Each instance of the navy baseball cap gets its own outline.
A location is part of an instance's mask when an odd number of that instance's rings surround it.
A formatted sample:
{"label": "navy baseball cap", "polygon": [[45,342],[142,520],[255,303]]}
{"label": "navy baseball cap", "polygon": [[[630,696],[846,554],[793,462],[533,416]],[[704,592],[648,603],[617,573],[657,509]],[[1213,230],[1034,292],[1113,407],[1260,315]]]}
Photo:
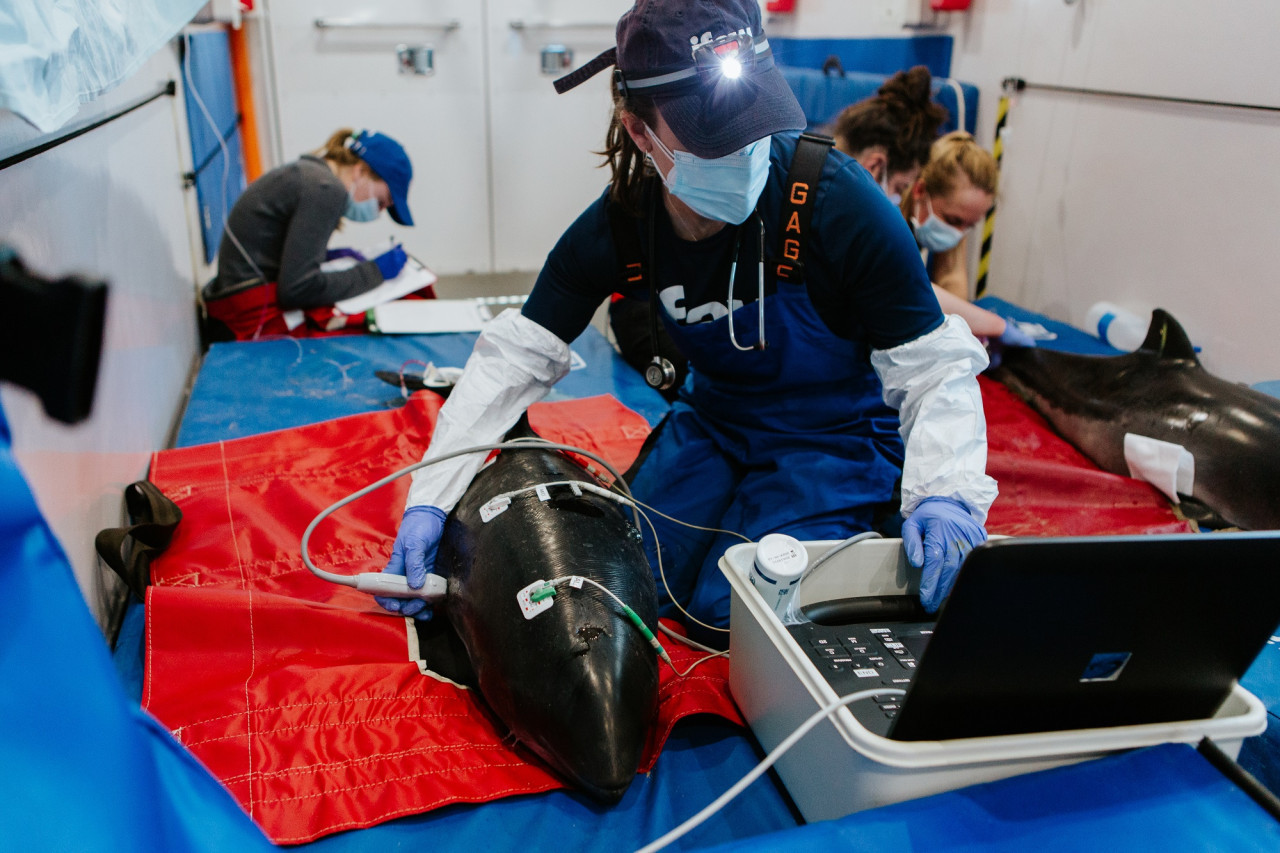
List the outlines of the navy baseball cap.
{"label": "navy baseball cap", "polygon": [[764,32],[757,0],[640,0],[619,19],[616,31],[617,45],[555,83],[558,92],[567,91],[610,65],[615,65],[614,84],[621,93],[653,97],[668,125],[690,153],[703,158],[718,158],[739,150],[754,141],[780,131],[805,129],[807,123],[800,105],[776,65]]}
{"label": "navy baseball cap", "polygon": [[353,136],[348,147],[355,154],[360,157],[389,188],[392,202],[388,211],[392,219],[401,225],[410,226],[414,224],[407,202],[407,195],[413,172],[410,161],[402,146],[393,139],[380,133],[363,130]]}

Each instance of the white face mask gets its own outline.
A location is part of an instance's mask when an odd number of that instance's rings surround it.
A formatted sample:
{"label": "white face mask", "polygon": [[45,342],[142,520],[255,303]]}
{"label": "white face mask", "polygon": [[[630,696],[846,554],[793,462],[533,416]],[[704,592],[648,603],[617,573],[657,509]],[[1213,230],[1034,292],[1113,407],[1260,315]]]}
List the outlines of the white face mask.
{"label": "white face mask", "polygon": [[646,132],[655,143],[674,163],[666,176],[658,169],[664,183],[671,193],[704,218],[740,225],[751,215],[768,179],[770,164],[771,136],[756,140],[737,152],[716,159],[704,159],[687,152],[672,152],[646,125]]}
{"label": "white face mask", "polygon": [[922,224],[914,215],[912,221],[917,242],[921,247],[935,252],[947,251],[957,246],[963,236],[964,232],[939,219],[932,210],[931,203],[926,196],[926,204],[928,208],[928,216]]}

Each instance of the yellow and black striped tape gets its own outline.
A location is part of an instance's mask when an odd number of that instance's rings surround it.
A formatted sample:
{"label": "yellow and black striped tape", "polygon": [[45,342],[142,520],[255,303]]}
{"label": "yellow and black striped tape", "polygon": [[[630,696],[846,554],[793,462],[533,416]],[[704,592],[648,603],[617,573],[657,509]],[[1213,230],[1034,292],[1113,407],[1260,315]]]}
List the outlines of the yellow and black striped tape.
{"label": "yellow and black striped tape", "polygon": [[[996,205],[994,204],[985,217],[976,285],[975,298],[981,298],[986,292],[989,271]],[[1006,123],[1010,102],[1008,95],[1003,95],[999,101],[993,148],[993,155],[999,171],[1003,153],[1003,133]]]}

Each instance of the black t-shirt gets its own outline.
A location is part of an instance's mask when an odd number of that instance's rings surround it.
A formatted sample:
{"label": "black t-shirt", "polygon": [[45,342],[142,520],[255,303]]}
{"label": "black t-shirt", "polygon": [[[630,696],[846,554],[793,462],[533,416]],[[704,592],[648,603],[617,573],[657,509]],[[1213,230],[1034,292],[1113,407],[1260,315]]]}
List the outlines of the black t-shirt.
{"label": "black t-shirt", "polygon": [[[833,334],[848,340],[865,340],[875,348],[889,348],[922,336],[940,326],[943,319],[912,234],[900,214],[864,169],[847,156],[833,150],[827,157],[814,204],[805,253],[805,287],[819,317]],[[690,242],[676,236],[663,204],[656,204],[655,234],[656,280],[663,309],[678,325],[708,321],[726,314],[729,295],[729,274],[737,241],[738,265],[733,290],[734,302],[750,303],[758,297],[759,226],[753,217],[741,226],[728,226],[705,240]],[[601,302],[615,292],[648,299],[648,293],[621,285],[618,259],[607,214],[607,191],[572,224],[552,250],[522,313],[568,342],[586,327]],[[756,208],[765,227],[764,248],[767,259],[779,255],[779,233],[786,178],[798,135],[792,132],[773,137],[770,178]],[[635,219],[639,246],[648,245],[643,221]],[[766,274],[766,295],[776,288],[771,276]]]}

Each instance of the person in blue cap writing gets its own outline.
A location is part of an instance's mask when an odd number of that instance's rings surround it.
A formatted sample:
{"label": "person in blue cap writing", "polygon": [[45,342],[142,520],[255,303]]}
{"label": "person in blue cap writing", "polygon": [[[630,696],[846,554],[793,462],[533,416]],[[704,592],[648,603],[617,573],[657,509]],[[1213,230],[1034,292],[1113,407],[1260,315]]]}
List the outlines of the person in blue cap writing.
{"label": "person in blue cap writing", "polygon": [[337,271],[322,270],[329,240],[343,218],[357,222],[374,221],[384,210],[400,225],[413,226],[407,198],[413,168],[402,146],[391,137],[376,132],[344,128],[334,133],[320,150],[264,174],[241,194],[228,215],[218,255],[218,274],[202,291],[207,313],[205,327],[207,340],[254,339],[267,335],[308,336],[326,331],[313,320],[291,324],[285,312],[326,308],[341,300],[364,293],[399,274],[408,258],[399,244],[375,258]]}
{"label": "person in blue cap writing", "polygon": [[[986,472],[986,427],[976,378],[988,356],[962,320],[941,313],[909,227],[872,177],[851,158],[827,154],[827,146],[799,136],[806,119],[771,56],[756,0],[639,0],[617,23],[617,46],[556,83],[563,92],[611,65],[614,115],[605,146],[613,181],[555,244],[522,311],[507,311],[488,324],[440,416],[426,458],[501,438],[530,403],[542,398],[569,369],[569,346],[613,291],[648,301],[653,324],[662,323],[691,364],[691,373],[630,483],[636,498],[681,521],[759,537],[775,531],[806,540],[841,539],[865,530],[902,531],[908,560],[922,571],[921,600],[930,612],[942,605],[966,552],[987,538],[983,525],[998,488]],[[722,629],[728,624],[730,591],[716,561],[735,540],[722,533],[676,526],[655,516],[665,572],[663,615],[680,608],[693,627]],[[484,460],[472,453],[416,472],[387,571],[405,575],[418,588],[434,562],[444,520]],[[386,609],[421,618],[430,614],[422,600],[382,598]],[[645,376],[656,388],[668,384],[672,373],[657,354]],[[646,530],[646,548],[655,567],[655,543]]]}

